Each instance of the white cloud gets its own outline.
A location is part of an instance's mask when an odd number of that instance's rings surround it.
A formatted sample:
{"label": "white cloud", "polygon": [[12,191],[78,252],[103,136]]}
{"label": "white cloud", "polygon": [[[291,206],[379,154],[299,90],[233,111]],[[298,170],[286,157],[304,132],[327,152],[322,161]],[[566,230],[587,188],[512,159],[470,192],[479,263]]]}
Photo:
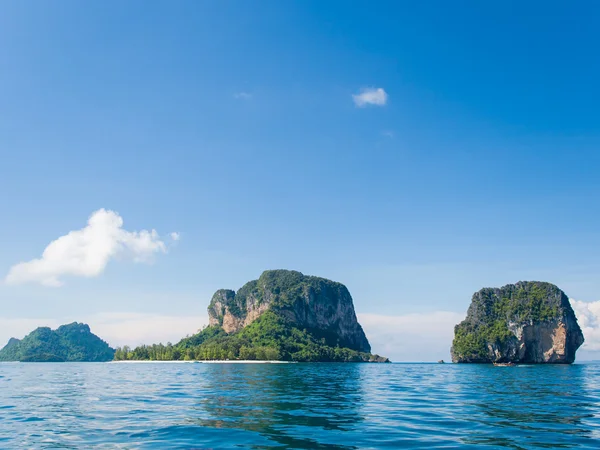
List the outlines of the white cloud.
{"label": "white cloud", "polygon": [[249,100],[253,97],[252,93],[246,92],[238,92],[233,95],[235,99],[245,100]]}
{"label": "white cloud", "polygon": [[357,107],[364,107],[368,105],[384,106],[387,102],[388,96],[383,88],[362,88],[359,93],[352,96],[354,102]]}
{"label": "white cloud", "polygon": [[586,302],[570,299],[571,304],[575,312],[579,324],[584,334],[585,341],[581,348],[584,351],[600,351],[600,301],[590,302]]}
{"label": "white cloud", "polygon": [[173,241],[178,241],[182,238],[181,237],[180,233],[176,232],[172,232],[171,231],[170,236]]}
{"label": "white cloud", "polygon": [[124,220],[117,213],[109,210],[101,209],[92,214],[88,220],[88,225],[79,230],[72,231],[51,242],[46,248],[40,258],[26,262],[22,262],[11,267],[5,279],[6,284],[37,283],[47,286],[57,287],[63,285],[62,277],[67,275],[85,277],[95,277],[102,273],[111,258],[120,257],[131,259],[135,262],[151,262],[155,253],[166,253],[167,247],[155,230],[146,230],[130,232],[122,228]]}
{"label": "white cloud", "polygon": [[120,313],[104,313],[96,314],[86,317],[57,319],[26,319],[18,318],[14,319],[0,318],[0,348],[6,344],[11,337],[22,338],[36,328],[42,326],[48,326],[54,329],[61,325],[75,321],[87,323],[90,327],[91,331],[114,347],[123,345],[136,346],[142,344],[165,343],[170,342],[175,343],[184,337],[195,333],[204,326],[208,324],[208,317],[199,315],[180,316],[140,313],[118,312]]}
{"label": "white cloud", "polygon": [[397,316],[391,316],[372,314],[358,314],[358,319],[364,329],[371,344],[373,352],[389,357],[393,361],[436,361],[441,359],[450,360],[450,349],[453,338],[454,326],[464,319],[464,314],[445,311],[435,311],[430,313],[415,313]]}

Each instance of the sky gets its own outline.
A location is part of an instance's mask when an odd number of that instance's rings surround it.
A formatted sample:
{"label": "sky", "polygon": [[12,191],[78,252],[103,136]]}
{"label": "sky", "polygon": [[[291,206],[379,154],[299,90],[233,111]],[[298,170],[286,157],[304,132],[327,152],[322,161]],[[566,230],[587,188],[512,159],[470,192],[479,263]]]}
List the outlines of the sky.
{"label": "sky", "polygon": [[236,1],[122,2],[109,0],[92,4],[66,0],[57,3],[10,0],[0,3],[0,234],[0,341],[23,336],[37,326],[83,321],[112,345],[175,341],[207,323],[206,307],[215,289],[240,287],[267,269],[288,268],[346,283],[374,351],[399,361],[448,359],[454,324],[463,318],[475,290],[529,279],[554,282],[570,296],[587,339],[578,359],[600,359],[600,176],[600,123],[599,4],[595,2],[444,2]]}

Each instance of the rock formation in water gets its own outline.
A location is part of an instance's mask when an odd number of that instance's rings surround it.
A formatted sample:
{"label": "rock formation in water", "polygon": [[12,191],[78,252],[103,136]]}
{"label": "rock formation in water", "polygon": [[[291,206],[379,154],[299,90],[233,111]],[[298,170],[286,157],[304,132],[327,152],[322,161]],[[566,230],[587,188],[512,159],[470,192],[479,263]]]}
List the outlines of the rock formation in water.
{"label": "rock formation in water", "polygon": [[208,308],[210,325],[198,333],[183,339],[175,345],[140,346],[134,349],[117,349],[115,359],[255,360],[272,360],[308,362],[390,362],[387,358],[369,353],[371,348],[363,330],[357,320],[352,299],[346,287],[339,283],[289,270],[271,270],[263,273],[258,279],[245,284],[237,293],[231,290],[219,290],[213,296]]}
{"label": "rock formation in water", "polygon": [[286,319],[297,328],[310,330],[326,336],[337,345],[361,352],[370,352],[371,348],[363,330],[357,320],[351,295],[343,284],[313,276],[306,276],[299,272],[286,270],[270,270],[263,273],[259,279],[247,283],[236,293],[231,290],[220,290],[215,293],[208,308],[210,325],[220,325],[228,334],[239,331],[253,322],[265,312],[269,310]]}
{"label": "rock formation in water", "polygon": [[74,322],[70,324],[61,326],[55,330],[45,327],[37,328],[21,340],[11,338],[5,347],[0,350],[0,361],[47,362],[79,361],[92,362],[109,361],[113,359],[114,351],[107,343],[92,333],[88,325]]}
{"label": "rock formation in water", "polygon": [[520,282],[499,288],[485,288],[474,294],[465,320],[455,326],[455,335],[451,352],[453,362],[470,363],[512,362],[517,363],[573,363],[577,349],[583,344],[584,338],[568,298],[565,293],[553,284],[542,282]]}

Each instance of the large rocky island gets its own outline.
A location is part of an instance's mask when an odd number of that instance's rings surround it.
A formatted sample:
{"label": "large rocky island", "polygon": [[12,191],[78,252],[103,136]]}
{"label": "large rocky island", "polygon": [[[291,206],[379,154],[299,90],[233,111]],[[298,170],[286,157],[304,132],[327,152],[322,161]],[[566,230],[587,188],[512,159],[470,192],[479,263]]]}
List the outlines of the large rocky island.
{"label": "large rocky island", "polygon": [[577,349],[583,344],[584,338],[568,298],[565,293],[553,284],[542,282],[520,282],[499,288],[484,288],[474,294],[465,320],[455,326],[455,335],[451,352],[453,361],[460,363],[556,363],[569,364],[574,362]]}
{"label": "large rocky island", "polygon": [[107,343],[92,333],[88,325],[74,322],[60,327],[55,330],[45,327],[39,327],[26,336],[22,340],[11,338],[6,346],[0,350],[0,361],[43,362],[64,362],[68,361],[89,362],[99,362],[112,360],[115,352]]}
{"label": "large rocky island", "polygon": [[115,355],[116,360],[144,359],[169,360],[187,359],[206,360],[260,360],[358,362],[388,362],[387,358],[371,354],[371,348],[363,330],[357,320],[351,295],[343,284],[289,270],[272,270],[263,272],[258,280],[250,281],[237,291],[222,289],[214,294],[208,307],[209,326],[198,333],[183,339],[175,345],[166,345],[141,346],[134,349],[118,348]]}

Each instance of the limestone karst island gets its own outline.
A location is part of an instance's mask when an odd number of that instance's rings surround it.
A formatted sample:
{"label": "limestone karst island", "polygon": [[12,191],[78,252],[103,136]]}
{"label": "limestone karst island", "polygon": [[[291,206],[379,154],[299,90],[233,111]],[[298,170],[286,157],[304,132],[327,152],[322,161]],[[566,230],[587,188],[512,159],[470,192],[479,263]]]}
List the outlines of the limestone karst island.
{"label": "limestone karst island", "polygon": [[577,349],[583,344],[584,338],[568,298],[565,293],[553,284],[542,282],[520,282],[499,288],[488,288],[482,289],[474,294],[465,320],[455,327],[455,335],[451,352],[453,361],[461,363],[523,363],[527,364],[540,363],[557,363],[568,364],[574,362]]}
{"label": "limestone karst island", "polygon": [[[38,328],[21,340],[12,338],[0,352],[0,361],[42,361],[179,360],[243,360],[315,362],[390,362],[387,358],[371,353],[371,347],[356,316],[351,295],[344,284],[290,270],[270,270],[262,273],[258,280],[250,281],[237,291],[221,289],[214,294],[208,307],[209,325],[198,333],[184,338],[176,344],[143,345],[132,349],[126,346],[115,350],[91,332],[87,325],[75,323],[62,326],[53,331],[46,327]],[[543,282],[521,282],[499,288],[484,288],[474,294],[466,318],[456,326],[451,351],[453,363],[562,363],[573,363],[577,349],[582,345],[584,338],[568,298],[557,286]]]}

